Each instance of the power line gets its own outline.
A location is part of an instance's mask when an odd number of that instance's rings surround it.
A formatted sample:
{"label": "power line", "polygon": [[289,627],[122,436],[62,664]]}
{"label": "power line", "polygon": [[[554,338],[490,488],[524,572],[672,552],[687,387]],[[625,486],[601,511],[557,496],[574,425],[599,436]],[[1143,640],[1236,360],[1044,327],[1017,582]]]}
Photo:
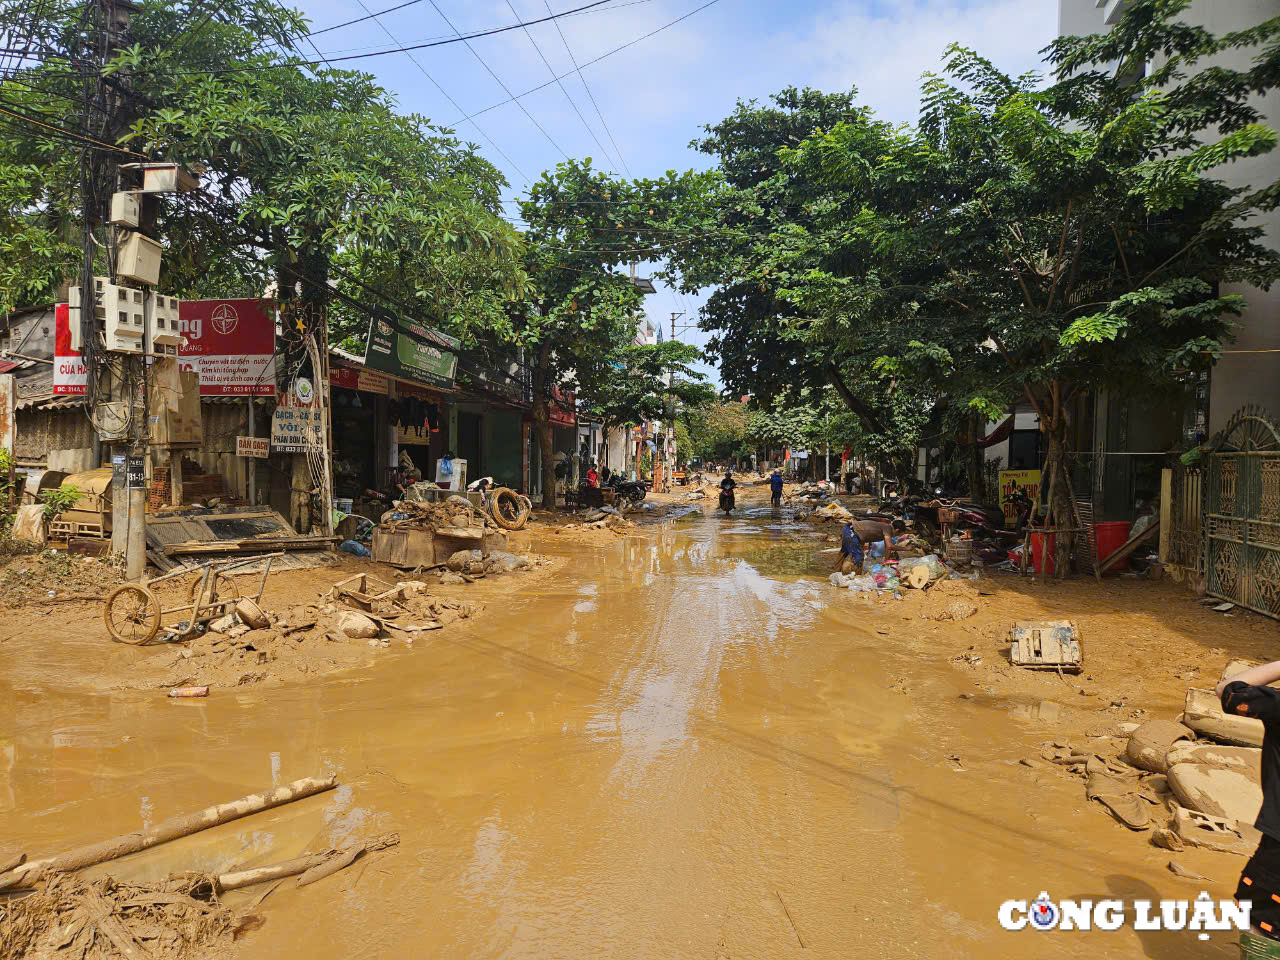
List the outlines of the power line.
{"label": "power line", "polygon": [[[631,172],[591,89],[576,59],[558,22],[555,25],[567,53],[596,111],[601,123],[613,146],[620,163],[628,177],[632,176]],[[552,13],[548,0],[543,0],[548,13]]]}
{"label": "power line", "polygon": [[[655,2],[655,0],[629,0],[623,4],[615,2],[613,6],[574,11],[566,11],[562,16],[566,19],[611,12],[633,6]],[[382,44],[364,44],[357,46],[338,48],[330,51],[331,55],[336,54],[370,50],[379,48]],[[446,38],[454,38],[454,34],[441,34],[404,41],[408,44],[424,43]],[[350,24],[349,22],[310,32],[313,37]],[[400,9],[400,7],[394,7],[372,15],[377,16]],[[354,22],[361,22],[370,18],[363,17]],[[412,2],[421,2],[421,0],[412,0]]]}
{"label": "power line", "polygon": [[[578,69],[593,65],[621,51],[655,35],[715,4],[719,0],[709,0],[687,13],[639,37],[612,49],[601,55],[580,65]],[[490,105],[461,119],[469,120],[513,101],[521,99],[550,85],[554,80],[542,83],[506,100]],[[573,71],[555,77],[556,81],[570,75]],[[544,21],[531,21],[535,23]]]}
{"label": "power line", "polygon": [[[340,57],[326,56],[318,51],[322,60],[328,64],[388,55],[399,52],[406,52],[473,40],[551,21],[609,3],[611,0],[593,0],[593,2],[551,16],[479,31],[464,35],[455,31],[454,37],[367,53],[346,55]],[[174,71],[171,75],[218,75],[242,72],[253,72],[292,67],[296,64],[288,63],[245,65],[217,70],[204,69],[184,71]]]}
{"label": "power line", "polygon": [[[569,155],[551,136],[522,103],[517,102],[521,110],[525,115],[552,145],[557,150],[568,160]],[[510,90],[497,74],[475,50],[469,41],[463,40],[468,49],[472,54],[507,94],[513,96]],[[461,34],[445,14],[435,0],[429,0],[432,6],[449,27],[461,38]]]}
{"label": "power line", "polygon": [[[606,160],[610,165],[614,162],[603,145],[600,141],[562,82],[557,81],[559,87],[591,137],[600,149]],[[555,71],[540,47],[530,30],[526,26],[523,30],[551,75],[555,77]],[[510,0],[505,0],[514,17],[519,18],[519,14]],[[548,6],[548,13],[552,12]]]}
{"label": "power line", "polygon": [[[419,70],[456,109],[462,109],[454,99],[426,69],[408,49],[401,47],[403,51]],[[480,126],[475,120],[470,121],[480,134],[511,166],[527,183],[531,180],[515,162]],[[374,14],[374,19],[380,28],[394,41],[395,37],[381,20],[379,14]],[[363,0],[357,0],[363,9],[368,9]]]}

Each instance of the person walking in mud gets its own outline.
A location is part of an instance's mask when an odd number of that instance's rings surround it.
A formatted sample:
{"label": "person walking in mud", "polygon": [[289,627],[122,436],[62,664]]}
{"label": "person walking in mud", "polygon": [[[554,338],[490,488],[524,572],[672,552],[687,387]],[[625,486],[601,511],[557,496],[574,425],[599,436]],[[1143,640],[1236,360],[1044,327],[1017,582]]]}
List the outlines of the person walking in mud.
{"label": "person walking in mud", "polygon": [[784,480],[780,470],[775,468],[770,478],[771,498],[771,506],[780,508],[782,497]]}
{"label": "person walking in mud", "polygon": [[1269,685],[1280,679],[1280,660],[1243,671],[1218,683],[1216,689],[1225,713],[1261,720],[1264,732],[1261,754],[1261,774],[1262,802],[1254,825],[1262,835],[1258,848],[1245,865],[1235,892],[1236,902],[1251,901],[1250,924],[1255,933],[1273,940],[1280,940],[1280,690]]}

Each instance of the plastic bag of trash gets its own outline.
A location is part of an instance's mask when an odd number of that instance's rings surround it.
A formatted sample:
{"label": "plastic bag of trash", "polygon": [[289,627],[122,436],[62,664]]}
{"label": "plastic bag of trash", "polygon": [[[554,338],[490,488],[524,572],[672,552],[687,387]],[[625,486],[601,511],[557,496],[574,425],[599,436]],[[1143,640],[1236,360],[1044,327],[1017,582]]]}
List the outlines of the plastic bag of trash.
{"label": "plastic bag of trash", "polygon": [[888,592],[898,592],[900,588],[900,581],[898,577],[890,576],[886,580],[882,587],[882,589]]}
{"label": "plastic bag of trash", "polygon": [[850,578],[847,584],[848,589],[854,592],[869,592],[877,589],[877,585],[875,579],[870,576],[862,576]]}
{"label": "plastic bag of trash", "polygon": [[836,571],[831,574],[828,579],[833,586],[840,587],[844,587],[848,585],[848,581],[852,578],[847,577],[843,573]]}
{"label": "plastic bag of trash", "polygon": [[936,580],[946,575],[947,568],[936,554],[930,554],[924,557],[902,559],[898,565],[898,573],[900,577],[907,577],[916,567],[923,566],[928,570],[930,580]]}

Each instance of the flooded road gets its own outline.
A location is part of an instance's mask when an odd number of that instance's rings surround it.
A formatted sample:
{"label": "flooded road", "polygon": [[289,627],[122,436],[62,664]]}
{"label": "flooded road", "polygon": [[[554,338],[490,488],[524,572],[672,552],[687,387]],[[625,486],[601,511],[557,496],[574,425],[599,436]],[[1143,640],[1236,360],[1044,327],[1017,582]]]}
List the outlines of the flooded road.
{"label": "flooded road", "polygon": [[[400,846],[304,890],[285,883],[263,905],[266,924],[237,944],[244,957],[825,957],[1232,956],[1225,935],[1205,945],[1189,933],[1013,934],[997,927],[996,908],[1010,898],[1192,896],[1196,888],[1168,877],[1158,850],[1141,863],[1115,843],[1117,827],[1082,806],[1076,788],[1052,780],[1029,788],[1004,737],[1033,740],[1038,719],[1025,705],[957,699],[969,686],[923,644],[891,645],[877,628],[900,615],[894,604],[855,604],[818,577],[834,560],[824,535],[754,508],[731,520],[698,514],[641,531],[610,547],[577,547],[565,576],[522,588],[517,577],[505,608],[477,623],[438,633],[415,650],[390,650],[379,668],[300,685],[214,690],[206,701],[172,702],[153,692],[84,696],[0,680],[0,838],[18,837],[31,853],[53,852],[298,777],[334,772],[340,789],[97,868],[127,880],[277,861],[348,839],[399,831]],[[993,753],[1004,758],[996,769],[978,764]]]}

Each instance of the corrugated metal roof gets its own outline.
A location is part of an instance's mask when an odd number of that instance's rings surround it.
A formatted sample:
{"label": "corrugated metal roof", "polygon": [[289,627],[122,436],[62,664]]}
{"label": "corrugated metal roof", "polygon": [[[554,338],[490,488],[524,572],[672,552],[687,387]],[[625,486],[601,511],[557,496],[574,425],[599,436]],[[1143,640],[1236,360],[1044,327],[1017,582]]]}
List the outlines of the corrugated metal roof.
{"label": "corrugated metal roof", "polygon": [[84,397],[71,395],[65,396],[45,395],[25,398],[15,403],[15,409],[19,410],[32,408],[41,409],[72,408],[84,406],[86,402]]}

